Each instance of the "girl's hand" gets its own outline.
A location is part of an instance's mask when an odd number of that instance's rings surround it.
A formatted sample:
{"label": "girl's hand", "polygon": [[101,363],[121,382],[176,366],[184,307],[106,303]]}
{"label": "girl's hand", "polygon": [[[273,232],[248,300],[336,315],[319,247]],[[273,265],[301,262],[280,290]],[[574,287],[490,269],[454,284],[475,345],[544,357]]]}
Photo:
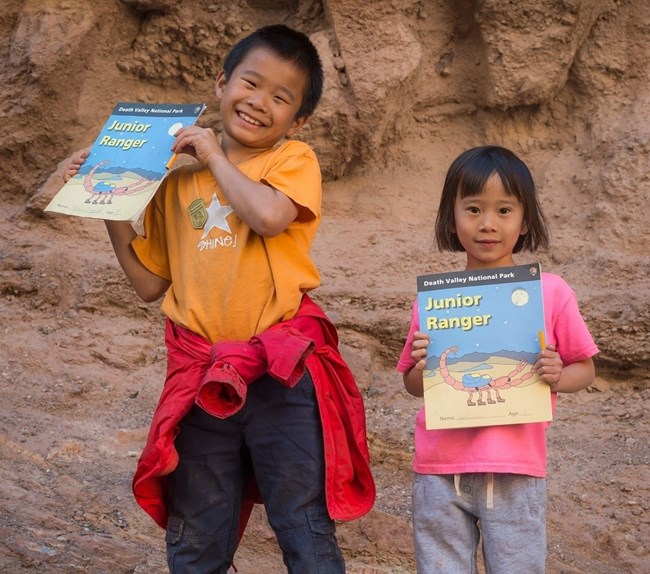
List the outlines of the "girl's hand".
{"label": "girl's hand", "polygon": [[217,155],[224,156],[224,153],[220,145],[217,137],[213,130],[208,128],[204,128],[195,125],[182,128],[175,133],[175,140],[171,150],[175,153],[184,153],[193,157],[203,165],[207,167],[212,156]]}
{"label": "girl's hand", "polygon": [[424,392],[423,387],[423,371],[426,364],[427,350],[430,340],[428,334],[422,332],[416,331],[413,337],[411,356],[415,363],[415,365],[403,374],[403,383],[408,393],[416,397],[422,397]]}
{"label": "girl's hand", "polygon": [[422,332],[416,331],[413,338],[411,357],[415,362],[414,369],[421,371],[423,371],[426,363],[427,354],[427,350],[430,340],[428,334]]}
{"label": "girl's hand", "polygon": [[548,345],[540,354],[540,355],[532,370],[540,376],[542,380],[550,386],[553,391],[558,384],[562,374],[563,364],[559,354],[554,345]]}
{"label": "girl's hand", "polygon": [[73,176],[77,174],[79,169],[83,164],[89,155],[89,151],[85,150],[78,156],[73,158],[66,168],[66,169],[63,175],[63,180],[67,183]]}

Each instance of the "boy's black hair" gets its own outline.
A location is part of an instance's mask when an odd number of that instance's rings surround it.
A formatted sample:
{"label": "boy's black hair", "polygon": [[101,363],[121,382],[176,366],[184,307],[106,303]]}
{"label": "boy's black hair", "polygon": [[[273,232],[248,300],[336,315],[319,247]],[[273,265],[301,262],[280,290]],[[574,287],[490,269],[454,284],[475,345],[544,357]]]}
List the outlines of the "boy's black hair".
{"label": "boy's black hair", "polygon": [[237,42],[227,55],[223,66],[225,78],[228,79],[236,67],[253,48],[263,47],[271,50],[280,57],[295,64],[300,70],[304,72],[307,80],[301,106],[296,115],[297,119],[310,116],[314,111],[320,99],[323,88],[323,72],[321,60],[317,50],[311,41],[307,36],[284,25],[271,25],[260,28],[248,36]]}
{"label": "boy's black hair", "polygon": [[539,248],[547,248],[549,243],[549,233],[547,223],[539,203],[533,178],[527,166],[511,151],[503,147],[490,145],[472,148],[462,153],[452,162],[445,179],[435,226],[436,242],[440,250],[457,251],[465,251],[456,234],[452,231],[454,227],[454,205],[457,194],[462,198],[476,196],[482,193],[489,178],[494,174],[498,174],[506,193],[515,197],[522,204],[524,211],[524,222],[527,227],[527,233],[519,238],[513,250],[514,254],[524,249],[534,251]]}

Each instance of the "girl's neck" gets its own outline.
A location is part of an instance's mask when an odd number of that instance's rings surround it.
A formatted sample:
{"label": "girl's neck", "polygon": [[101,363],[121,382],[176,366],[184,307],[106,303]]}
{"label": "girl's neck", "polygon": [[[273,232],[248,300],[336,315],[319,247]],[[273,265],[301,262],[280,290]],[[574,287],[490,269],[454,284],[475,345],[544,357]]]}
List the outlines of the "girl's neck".
{"label": "girl's neck", "polygon": [[492,262],[482,262],[472,259],[473,260],[468,259],[466,263],[466,270],[471,270],[492,269],[496,268],[513,266],[517,265],[517,264],[512,257],[504,258],[498,261]]}

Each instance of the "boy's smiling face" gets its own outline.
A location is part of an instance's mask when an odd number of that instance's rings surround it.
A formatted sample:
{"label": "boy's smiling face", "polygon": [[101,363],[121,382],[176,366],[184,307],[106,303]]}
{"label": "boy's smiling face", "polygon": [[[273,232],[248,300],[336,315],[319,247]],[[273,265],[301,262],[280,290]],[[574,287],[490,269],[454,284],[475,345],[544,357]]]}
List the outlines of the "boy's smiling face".
{"label": "boy's smiling face", "polygon": [[272,147],[284,137],[295,135],[308,119],[295,117],[301,106],[306,83],[306,75],[293,63],[282,58],[269,49],[259,47],[251,50],[234,69],[230,77],[226,79],[223,71],[218,75],[216,86],[216,94],[220,101],[220,109],[223,123],[222,144],[225,153],[231,160],[240,161]]}

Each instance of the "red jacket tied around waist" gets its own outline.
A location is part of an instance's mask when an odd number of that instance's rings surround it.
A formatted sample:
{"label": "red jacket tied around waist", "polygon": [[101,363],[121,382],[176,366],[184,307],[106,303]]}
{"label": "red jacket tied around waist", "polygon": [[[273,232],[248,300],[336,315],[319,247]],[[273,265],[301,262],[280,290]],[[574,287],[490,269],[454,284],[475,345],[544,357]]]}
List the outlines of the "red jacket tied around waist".
{"label": "red jacket tied around waist", "polygon": [[[165,384],[152,420],[146,444],[139,460],[133,481],[133,490],[137,502],[162,528],[166,528],[168,515],[164,500],[163,477],[173,471],[178,463],[178,456],[174,444],[179,422],[196,402],[215,416],[228,416],[239,409],[245,400],[247,385],[266,373],[288,386],[294,386],[307,368],[313,380],[322,423],[326,471],[325,484],[327,505],[330,516],[336,520],[352,520],[364,515],[371,509],[375,498],[375,484],[370,470],[363,401],[351,371],[339,353],[336,329],[319,307],[306,294],[295,318],[275,325],[247,342],[221,342],[213,345],[200,336],[167,320],[165,332],[165,342],[168,352],[168,366]],[[254,503],[261,502],[256,489],[252,488],[243,503],[242,514],[243,528]]]}

